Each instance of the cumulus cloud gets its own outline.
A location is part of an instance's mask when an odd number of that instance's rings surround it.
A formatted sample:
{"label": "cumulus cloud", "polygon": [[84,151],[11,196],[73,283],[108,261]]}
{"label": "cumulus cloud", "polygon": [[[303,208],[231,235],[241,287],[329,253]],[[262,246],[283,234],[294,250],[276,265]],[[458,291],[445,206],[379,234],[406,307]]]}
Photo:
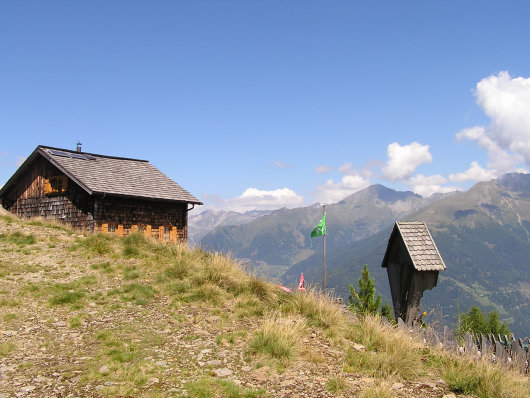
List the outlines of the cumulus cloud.
{"label": "cumulus cloud", "polygon": [[530,166],[530,78],[512,78],[507,71],[483,79],[477,84],[475,92],[477,103],[491,120],[489,126],[477,126],[465,129],[456,134],[459,140],[465,139],[474,141],[487,151],[489,161],[487,165],[489,171],[496,176],[516,169],[517,165],[524,163]]}
{"label": "cumulus cloud", "polygon": [[441,185],[446,183],[447,179],[439,174],[430,176],[425,176],[422,174],[418,174],[413,177],[409,178],[405,183],[411,187],[412,191],[424,197],[428,197],[435,193],[442,193],[453,192],[459,188],[453,187],[444,187]]}
{"label": "cumulus cloud", "polygon": [[370,179],[364,177],[360,174],[348,174],[343,176],[340,182],[335,183],[332,179],[327,180],[324,184],[316,188],[316,200],[322,203],[335,203],[356,192],[370,185]]}
{"label": "cumulus cloud", "polygon": [[485,169],[474,160],[471,164],[469,169],[464,172],[457,173],[455,174],[451,174],[449,177],[450,180],[455,182],[474,181],[487,181],[493,179],[497,177],[494,171]]}
{"label": "cumulus cloud", "polygon": [[430,154],[428,145],[422,145],[417,142],[402,146],[395,142],[388,145],[387,150],[388,161],[382,170],[384,177],[391,181],[402,180],[408,179],[419,165],[432,162],[432,155]]}
{"label": "cumulus cloud", "polygon": [[315,172],[319,174],[325,174],[333,170],[333,167],[326,165],[322,165],[315,167]]}
{"label": "cumulus cloud", "polygon": [[273,190],[260,190],[252,187],[247,189],[239,196],[232,199],[224,199],[216,195],[203,195],[205,205],[209,208],[220,208],[226,210],[231,210],[240,212],[244,212],[252,210],[272,210],[284,207],[292,208],[293,207],[299,207],[304,205],[304,198],[288,188],[284,188]]}

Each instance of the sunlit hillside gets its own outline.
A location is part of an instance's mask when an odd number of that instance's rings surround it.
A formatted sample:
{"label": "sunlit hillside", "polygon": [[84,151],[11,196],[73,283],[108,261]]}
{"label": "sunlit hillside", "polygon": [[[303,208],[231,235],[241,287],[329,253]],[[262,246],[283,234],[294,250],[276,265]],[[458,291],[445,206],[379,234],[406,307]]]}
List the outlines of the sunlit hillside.
{"label": "sunlit hillside", "polygon": [[57,224],[40,221],[25,221],[3,214],[0,218],[0,397],[313,397],[450,397],[455,396],[528,397],[529,378],[479,362],[474,363],[425,346],[413,336],[390,326],[383,326],[378,318],[357,319],[332,301],[311,292],[289,294],[248,274],[229,258],[179,246],[158,243],[135,234],[120,238],[104,235],[83,235]]}

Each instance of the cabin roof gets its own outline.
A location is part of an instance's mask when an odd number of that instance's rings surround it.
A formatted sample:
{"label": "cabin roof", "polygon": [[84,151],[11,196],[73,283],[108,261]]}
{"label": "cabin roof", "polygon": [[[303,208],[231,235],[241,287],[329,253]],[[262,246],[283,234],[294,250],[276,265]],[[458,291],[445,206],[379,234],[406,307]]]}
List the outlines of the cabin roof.
{"label": "cabin roof", "polygon": [[389,253],[392,247],[393,240],[400,237],[403,241],[415,269],[419,271],[438,271],[446,269],[445,264],[425,223],[421,221],[412,221],[410,222],[396,222],[390,237],[382,264],[382,267],[386,267],[388,259]]}
{"label": "cabin roof", "polygon": [[34,151],[0,191],[0,197],[17,180],[17,176],[30,167],[33,160],[40,154],[87,192],[91,195],[95,194],[116,195],[116,196],[142,198],[151,200],[177,201],[198,204],[203,204],[199,200],[151,164],[145,160],[108,156],[84,152],[80,152],[45,146],[38,146]]}

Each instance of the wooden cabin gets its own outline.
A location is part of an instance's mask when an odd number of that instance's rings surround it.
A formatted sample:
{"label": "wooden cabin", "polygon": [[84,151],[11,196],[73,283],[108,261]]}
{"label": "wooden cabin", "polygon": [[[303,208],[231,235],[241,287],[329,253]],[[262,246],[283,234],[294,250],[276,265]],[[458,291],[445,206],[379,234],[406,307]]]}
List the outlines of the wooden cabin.
{"label": "wooden cabin", "polygon": [[420,301],[425,290],[434,288],[437,283],[439,271],[446,268],[442,258],[425,223],[420,221],[411,222],[396,222],[390,237],[382,265],[387,270],[395,315],[396,319],[400,318],[409,325],[417,318],[420,307]]}
{"label": "wooden cabin", "polygon": [[82,152],[80,146],[75,151],[39,145],[0,190],[0,199],[4,208],[20,217],[40,217],[61,221],[77,229],[121,235],[126,235],[137,230],[160,241],[187,241],[187,230],[188,212],[196,205],[203,205],[199,200],[148,162],[143,160],[101,155]]}

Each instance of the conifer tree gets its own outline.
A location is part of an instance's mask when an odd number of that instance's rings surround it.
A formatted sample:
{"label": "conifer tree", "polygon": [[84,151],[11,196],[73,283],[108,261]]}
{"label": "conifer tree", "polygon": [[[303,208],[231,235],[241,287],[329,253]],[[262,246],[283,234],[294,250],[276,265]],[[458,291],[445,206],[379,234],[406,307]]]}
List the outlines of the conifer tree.
{"label": "conifer tree", "polygon": [[359,289],[357,292],[351,284],[350,286],[349,308],[353,312],[364,314],[377,314],[381,305],[381,295],[376,296],[375,279],[371,278],[366,264],[365,264],[361,276],[358,281]]}
{"label": "conifer tree", "polygon": [[499,334],[504,335],[508,335],[511,333],[506,321],[501,326],[498,313],[495,311],[491,311],[488,315],[487,320],[486,317],[480,308],[476,306],[472,306],[467,312],[461,315],[458,323],[456,335],[462,338],[466,332],[467,332],[477,335],[486,335],[490,334],[497,335]]}

